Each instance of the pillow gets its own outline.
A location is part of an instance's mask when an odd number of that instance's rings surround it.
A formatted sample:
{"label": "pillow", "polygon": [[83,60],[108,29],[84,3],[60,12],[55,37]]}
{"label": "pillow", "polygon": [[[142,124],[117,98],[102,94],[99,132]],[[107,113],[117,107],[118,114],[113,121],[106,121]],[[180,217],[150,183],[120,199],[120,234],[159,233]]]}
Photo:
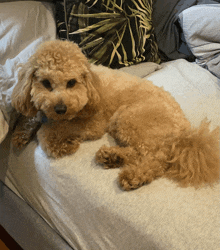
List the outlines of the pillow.
{"label": "pillow", "polygon": [[56,38],[56,29],[52,4],[48,3],[44,3],[27,1],[18,2],[0,3],[0,15],[1,19],[0,32],[0,102],[0,144],[7,134],[9,127],[8,127],[12,110],[11,103],[11,95],[14,87],[17,82],[18,65],[27,61],[30,56],[34,53],[37,46],[43,41]]}
{"label": "pillow", "polygon": [[154,36],[151,17],[152,13],[152,0],[128,0],[124,1],[120,0],[89,0],[85,1],[71,0],[65,0],[61,4],[59,1],[56,5],[57,15],[57,22],[58,36],[62,39],[68,39],[77,43],[78,43],[82,50],[93,63],[100,64],[114,68],[119,68],[125,66],[129,66],[143,61],[147,61],[159,63],[158,48]]}
{"label": "pillow", "polygon": [[220,79],[220,34],[219,30],[220,18],[220,4],[204,4],[200,5],[194,6],[183,11],[179,16],[180,25],[181,25],[184,33],[185,39],[189,47],[196,58],[196,63],[204,68],[208,69],[212,73]]}

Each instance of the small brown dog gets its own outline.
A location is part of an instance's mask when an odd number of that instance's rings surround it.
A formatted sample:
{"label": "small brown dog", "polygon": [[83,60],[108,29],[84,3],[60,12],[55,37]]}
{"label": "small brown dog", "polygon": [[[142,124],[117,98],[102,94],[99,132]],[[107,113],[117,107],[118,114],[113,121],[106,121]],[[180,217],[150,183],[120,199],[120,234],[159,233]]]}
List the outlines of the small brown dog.
{"label": "small brown dog", "polygon": [[116,70],[90,64],[77,45],[71,42],[55,40],[44,43],[21,69],[18,83],[14,89],[12,97],[12,106],[25,117],[20,119],[13,136],[13,144],[18,147],[25,145],[30,139],[38,124],[34,118],[38,111],[43,111],[49,120],[38,129],[37,136],[42,149],[49,155],[56,158],[75,153],[82,141],[100,139],[106,131],[116,140],[118,146],[110,147],[102,146],[96,155],[96,160],[107,168],[123,167],[118,178],[123,189],[128,190],[137,188],[162,176],[176,180],[183,186],[192,185],[196,187],[204,183],[211,184],[219,180],[219,127],[210,133],[209,128],[209,123],[204,120],[198,129],[191,128],[190,123],[185,117],[179,105],[169,93],[145,80]]}

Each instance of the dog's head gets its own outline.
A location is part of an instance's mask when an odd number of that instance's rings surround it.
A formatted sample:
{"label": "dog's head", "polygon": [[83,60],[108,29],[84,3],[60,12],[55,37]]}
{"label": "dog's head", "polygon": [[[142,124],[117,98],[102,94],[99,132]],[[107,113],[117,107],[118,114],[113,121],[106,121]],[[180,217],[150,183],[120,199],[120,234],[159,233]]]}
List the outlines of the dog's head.
{"label": "dog's head", "polygon": [[40,110],[44,112],[48,118],[55,120],[69,120],[77,116],[77,114],[87,106],[95,106],[99,101],[99,97],[98,93],[93,85],[94,81],[97,81],[97,78],[91,70],[90,65],[85,57],[77,45],[71,42],[56,40],[43,43],[29,60],[26,64],[24,64],[19,72],[18,82],[13,91],[12,98],[12,106],[14,106],[16,110],[26,116],[35,116],[38,110]]}

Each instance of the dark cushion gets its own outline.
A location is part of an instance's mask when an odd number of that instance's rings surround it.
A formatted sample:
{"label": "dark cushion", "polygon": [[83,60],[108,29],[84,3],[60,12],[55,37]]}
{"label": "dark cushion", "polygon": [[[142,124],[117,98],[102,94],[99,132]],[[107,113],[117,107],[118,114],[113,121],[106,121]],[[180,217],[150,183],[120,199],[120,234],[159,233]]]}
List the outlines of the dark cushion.
{"label": "dark cushion", "polygon": [[158,48],[156,43],[152,25],[152,0],[146,0],[87,0],[82,1],[76,0],[67,0],[63,2],[57,2],[56,6],[57,14],[57,23],[58,35],[60,39],[68,39],[79,44],[83,51],[91,61],[97,64],[102,64],[114,68],[118,68],[135,64],[143,61],[147,61],[159,63]]}

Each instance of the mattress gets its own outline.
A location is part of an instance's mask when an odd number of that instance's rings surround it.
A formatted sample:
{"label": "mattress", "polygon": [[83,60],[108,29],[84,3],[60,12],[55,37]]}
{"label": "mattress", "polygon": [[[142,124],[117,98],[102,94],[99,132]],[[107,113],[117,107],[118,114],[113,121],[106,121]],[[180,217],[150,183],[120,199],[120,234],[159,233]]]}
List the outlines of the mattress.
{"label": "mattress", "polygon": [[[49,157],[43,152],[36,139],[30,142],[23,150],[19,151],[10,145],[10,136],[1,144],[5,146],[5,156],[3,160],[7,163],[4,173],[3,180],[18,192],[25,201],[38,212],[51,227],[57,232],[76,250],[89,250],[93,249],[110,250],[129,249],[144,250],[171,250],[218,249],[220,244],[219,230],[220,212],[219,182],[212,187],[208,186],[198,189],[192,187],[181,188],[175,183],[163,177],[137,190],[127,192],[120,189],[117,180],[119,169],[113,169],[107,170],[96,164],[94,158],[96,151],[103,145],[115,145],[115,141],[106,133],[100,140],[83,142],[78,151],[74,154],[57,160]],[[220,124],[220,89],[219,80],[206,70],[196,65],[181,59],[163,64],[161,69],[147,76],[156,86],[162,86],[172,94],[180,104],[186,115],[193,125],[197,126],[205,116],[211,121],[211,128],[213,129]],[[140,65],[141,69],[136,71],[143,76],[146,68]]]}
{"label": "mattress", "polygon": [[[26,249],[37,250],[41,249],[48,250],[73,250],[63,239],[60,235],[53,230],[34,210],[25,201],[21,199],[12,191],[5,185],[0,181],[0,223],[10,235],[24,250]],[[16,249],[18,248],[12,247],[9,249]],[[4,239],[4,236],[1,235],[1,239]]]}

